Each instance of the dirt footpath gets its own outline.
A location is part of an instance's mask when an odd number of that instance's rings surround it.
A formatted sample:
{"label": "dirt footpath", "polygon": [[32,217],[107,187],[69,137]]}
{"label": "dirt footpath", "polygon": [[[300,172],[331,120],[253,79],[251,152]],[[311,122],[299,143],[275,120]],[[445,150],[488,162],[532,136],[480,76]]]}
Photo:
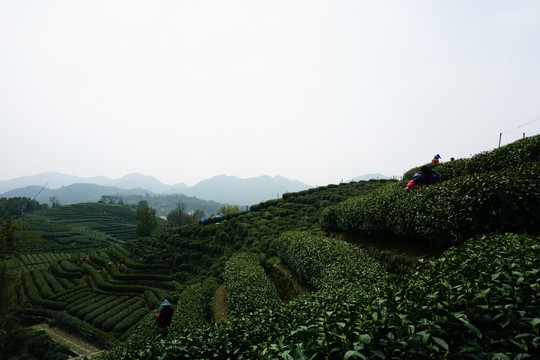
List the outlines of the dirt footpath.
{"label": "dirt footpath", "polygon": [[94,344],[90,342],[86,339],[82,337],[68,332],[58,327],[50,327],[46,324],[40,324],[32,326],[32,328],[38,331],[44,331],[54,340],[68,347],[75,353],[79,355],[79,357],[88,357],[96,355],[103,350]]}
{"label": "dirt footpath", "polygon": [[214,303],[215,306],[214,311],[214,319],[216,323],[222,321],[227,320],[229,316],[228,311],[226,300],[226,294],[223,284],[217,290],[215,294]]}

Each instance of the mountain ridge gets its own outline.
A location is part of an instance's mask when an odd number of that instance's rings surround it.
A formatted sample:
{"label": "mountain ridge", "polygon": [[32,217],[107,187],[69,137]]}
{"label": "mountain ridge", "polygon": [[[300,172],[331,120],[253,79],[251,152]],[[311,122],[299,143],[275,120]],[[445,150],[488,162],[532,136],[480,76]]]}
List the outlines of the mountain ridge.
{"label": "mountain ridge", "polygon": [[[132,173],[118,179],[109,179],[105,177],[81,178],[76,176],[58,173],[44,173],[31,176],[0,181],[0,197],[14,197],[23,196],[32,198],[47,184],[36,200],[46,203],[53,196],[63,204],[98,201],[102,195],[126,195],[131,194],[142,195],[149,194],[153,195],[162,194],[167,195],[180,194],[205,200],[238,205],[249,205],[281,196],[284,192],[292,192],[304,190],[311,186],[296,180],[290,180],[280,176],[271,177],[267,175],[244,179],[233,176],[219,175],[201,181],[195,185],[190,187],[183,183],[168,185],[163,183],[154,177],[136,173]],[[78,198],[75,193],[78,189],[81,193]]]}
{"label": "mountain ridge", "polygon": [[[7,180],[0,180],[0,197],[14,197],[23,196],[32,198],[43,188],[36,200],[46,204],[52,196],[63,204],[99,201],[102,195],[173,195],[178,194],[219,203],[245,206],[281,197],[285,193],[306,190],[312,186],[297,180],[291,180],[278,175],[274,176],[262,175],[257,177],[245,178],[221,174],[201,181],[192,186],[181,183],[169,185],[152,176],[138,173],[131,173],[113,180],[103,176],[84,178],[72,175],[54,172],[47,172],[39,174]],[[350,180],[354,181],[388,177],[381,174],[366,174]]]}

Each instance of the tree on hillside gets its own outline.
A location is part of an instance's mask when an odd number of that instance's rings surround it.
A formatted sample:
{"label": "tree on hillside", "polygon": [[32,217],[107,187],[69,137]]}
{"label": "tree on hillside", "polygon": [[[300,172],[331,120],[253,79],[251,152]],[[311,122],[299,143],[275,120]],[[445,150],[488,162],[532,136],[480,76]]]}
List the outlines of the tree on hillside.
{"label": "tree on hillside", "polygon": [[41,204],[37,201],[31,199],[27,197],[15,197],[13,198],[0,198],[0,218],[7,218],[11,216],[16,216],[20,215],[37,210],[49,208],[47,204]]}
{"label": "tree on hillside", "polygon": [[100,200],[99,203],[110,204],[124,204],[124,200],[122,196],[116,195],[102,195]]}
{"label": "tree on hillside", "polygon": [[187,206],[181,202],[176,205],[175,209],[170,212],[167,216],[167,220],[171,226],[180,226],[188,224],[193,224],[199,222],[204,216],[204,212],[201,210],[196,210],[192,212],[187,212]]}
{"label": "tree on hillside", "polygon": [[157,229],[158,224],[158,220],[156,216],[156,210],[148,206],[147,200],[140,200],[137,206],[136,217],[137,224],[136,231],[138,237],[149,236]]}
{"label": "tree on hillside", "polygon": [[51,201],[51,206],[52,208],[59,207],[61,205],[59,199],[55,196],[51,196],[49,199],[50,203]]}
{"label": "tree on hillside", "polygon": [[17,295],[20,284],[20,268],[14,267],[7,256],[8,252],[13,252],[39,240],[39,236],[27,232],[20,221],[16,221],[10,217],[4,220],[0,220],[0,330],[0,349],[4,348],[10,341],[12,332],[17,326],[17,319],[15,315],[20,305],[20,300]]}
{"label": "tree on hillside", "polygon": [[239,208],[236,204],[235,206],[229,205],[222,205],[219,210],[218,213],[219,214],[227,215],[239,212]]}
{"label": "tree on hillside", "polygon": [[200,222],[205,216],[204,212],[201,210],[198,209],[193,212],[192,217],[193,221],[196,223]]}
{"label": "tree on hillside", "polygon": [[184,204],[180,202],[176,205],[175,209],[170,212],[167,216],[167,220],[171,226],[180,226],[184,224],[186,220],[186,216],[187,214],[185,212],[186,208],[185,204]]}

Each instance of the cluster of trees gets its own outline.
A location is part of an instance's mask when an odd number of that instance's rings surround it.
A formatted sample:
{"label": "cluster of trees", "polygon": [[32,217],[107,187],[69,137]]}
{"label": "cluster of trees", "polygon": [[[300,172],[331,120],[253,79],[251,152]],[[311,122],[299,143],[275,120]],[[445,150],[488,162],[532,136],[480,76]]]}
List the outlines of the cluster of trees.
{"label": "cluster of trees", "polygon": [[[198,209],[193,211],[187,212],[187,206],[181,202],[176,205],[175,209],[170,212],[167,216],[167,221],[172,227],[199,223],[205,216],[204,212]],[[226,205],[221,206],[217,212],[218,215],[222,214],[225,216],[234,214],[240,211],[238,205]]]}
{"label": "cluster of trees", "polygon": [[41,204],[37,201],[26,197],[16,197],[12,198],[0,198],[0,218],[5,219],[11,216],[19,216],[29,212],[48,208],[48,204]]}
{"label": "cluster of trees", "polygon": [[172,226],[180,226],[190,224],[195,224],[201,221],[204,216],[204,212],[200,210],[196,210],[189,212],[187,210],[187,206],[183,203],[178,203],[175,208],[167,215],[167,219],[168,223]]}
{"label": "cluster of trees", "polygon": [[157,229],[158,225],[158,220],[156,216],[156,211],[148,205],[147,200],[140,200],[137,206],[136,215],[137,226],[136,229],[137,236],[142,237],[149,236]]}
{"label": "cluster of trees", "polygon": [[124,204],[124,198],[120,196],[114,195],[102,195],[100,200],[99,203],[110,204]]}

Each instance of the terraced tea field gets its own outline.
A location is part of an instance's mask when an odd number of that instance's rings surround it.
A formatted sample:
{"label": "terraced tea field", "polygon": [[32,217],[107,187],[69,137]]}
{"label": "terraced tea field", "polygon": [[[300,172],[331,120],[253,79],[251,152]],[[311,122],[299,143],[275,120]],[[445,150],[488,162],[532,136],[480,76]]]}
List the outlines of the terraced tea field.
{"label": "terraced tea field", "polygon": [[91,203],[77,204],[42,210],[26,215],[24,219],[30,230],[39,235],[43,240],[36,246],[31,249],[32,252],[68,251],[74,248],[81,250],[100,248],[113,244],[133,240],[136,236],[136,231],[135,211],[134,207],[119,205]]}

